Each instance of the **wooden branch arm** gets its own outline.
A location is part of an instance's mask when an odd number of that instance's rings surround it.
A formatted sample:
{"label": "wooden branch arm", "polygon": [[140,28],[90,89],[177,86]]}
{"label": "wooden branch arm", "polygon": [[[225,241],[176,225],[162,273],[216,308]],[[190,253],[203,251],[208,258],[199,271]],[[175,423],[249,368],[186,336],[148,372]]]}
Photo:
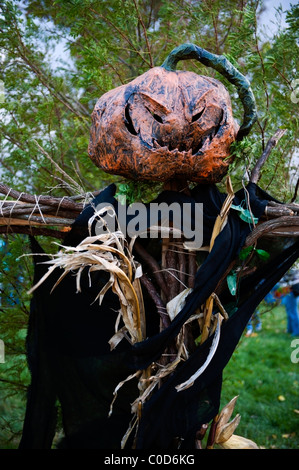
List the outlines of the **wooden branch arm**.
{"label": "wooden branch arm", "polygon": [[[84,207],[84,203],[76,202],[72,198],[68,197],[59,198],[50,196],[38,195],[32,195],[20,192],[0,182],[0,193],[1,193],[16,199],[17,201],[6,200],[0,201],[0,234],[23,233],[52,236],[56,238],[63,238],[63,234],[71,225]],[[247,238],[246,243],[246,247],[261,237],[270,235],[273,230],[273,236],[285,236],[298,237],[299,204],[279,204],[270,200],[260,223]],[[135,241],[136,252],[150,268],[159,285],[163,292],[167,292],[168,289],[163,274],[159,270],[159,266],[151,256]],[[47,226],[63,226],[62,229],[54,230]],[[93,197],[101,191],[92,194]]]}
{"label": "wooden branch arm", "polygon": [[299,215],[299,204],[291,203],[278,203],[270,200],[265,210],[265,216],[268,217],[277,217],[291,215],[289,216],[296,215],[294,214]]}
{"label": "wooden branch arm", "polygon": [[60,217],[50,216],[37,216],[28,214],[26,215],[19,215],[18,218],[4,217],[0,217],[0,226],[27,225],[34,225],[53,226],[71,226],[74,221],[74,218],[69,219]]}
{"label": "wooden branch arm", "polygon": [[[59,198],[50,196],[38,195],[33,195],[18,191],[0,182],[0,193],[10,197],[13,199],[33,204],[42,204],[53,207],[60,207],[66,209],[78,211],[80,212],[84,208],[84,204],[75,202],[69,197],[65,197]],[[93,196],[100,192],[92,193]]]}
{"label": "wooden branch arm", "polygon": [[66,231],[62,230],[62,231],[41,227],[36,227],[28,225],[14,225],[12,226],[0,226],[0,234],[4,235],[21,234],[35,236],[45,236],[62,240],[66,235]]}
{"label": "wooden branch arm", "polygon": [[[269,220],[258,225],[257,224],[256,228],[247,236],[244,247],[249,246],[256,242],[258,238],[263,236],[268,235],[272,232],[274,233],[279,229],[289,229],[282,235],[276,235],[279,236],[299,236],[299,216],[283,216],[285,217],[280,217],[276,219]],[[288,235],[285,234],[288,232]]]}

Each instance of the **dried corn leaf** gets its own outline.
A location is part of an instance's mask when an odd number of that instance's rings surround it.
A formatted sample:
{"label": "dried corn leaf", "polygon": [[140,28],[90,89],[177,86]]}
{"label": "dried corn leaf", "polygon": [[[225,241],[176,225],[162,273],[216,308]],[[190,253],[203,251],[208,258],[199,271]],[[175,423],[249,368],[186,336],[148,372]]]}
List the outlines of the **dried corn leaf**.
{"label": "dried corn leaf", "polygon": [[215,302],[218,308],[224,319],[225,320],[227,320],[229,317],[225,309],[221,303],[219,297],[215,294],[217,293],[212,293],[211,295]]}
{"label": "dried corn leaf", "polygon": [[132,339],[132,342],[141,341],[140,326],[140,312],[138,300],[135,292],[132,285],[128,279],[123,278],[120,280],[115,277],[115,281],[112,286],[112,291],[117,294],[120,301],[122,316],[125,325]]}
{"label": "dried corn leaf", "polygon": [[202,330],[201,343],[202,343],[207,339],[209,335],[209,331],[214,302],[212,295],[207,299],[207,300],[205,308],[204,323]]}
{"label": "dried corn leaf", "polygon": [[137,424],[137,430],[138,428],[139,419],[138,416],[134,416],[130,423],[129,427],[122,439],[121,442],[121,449],[124,449],[126,445],[128,439],[131,433],[134,429]]}
{"label": "dried corn leaf", "polygon": [[123,327],[117,331],[110,339],[109,342],[111,352],[120,342],[125,336],[125,335],[127,331],[126,327]]}
{"label": "dried corn leaf", "polygon": [[107,282],[103,287],[99,293],[96,297],[94,301],[99,300],[99,305],[101,305],[105,295],[110,288],[112,287],[114,280],[113,275],[110,275],[110,279]]}
{"label": "dried corn leaf", "polygon": [[[125,245],[124,234],[120,231],[116,231],[88,237],[75,247],[69,247],[60,245],[60,251],[51,257],[53,258],[45,263],[51,265],[48,271],[34,287],[30,290],[30,294],[45,281],[52,273],[57,268],[63,269],[63,273],[56,282],[52,290],[59,284],[66,275],[72,272],[76,277],[76,284],[77,292],[81,291],[81,274],[86,267],[90,282],[91,282],[90,273],[103,270],[111,274],[109,280],[95,298],[101,304],[106,293],[110,288],[118,295],[121,307],[121,312],[126,329],[132,342],[140,341],[144,338],[141,328],[145,332],[145,318],[142,293],[138,279],[142,274],[142,269],[140,265],[134,261],[132,254]],[[111,344],[116,344],[113,339]],[[142,312],[142,322],[140,317]]]}
{"label": "dried corn leaf", "polygon": [[220,337],[221,324],[223,318],[218,312],[217,317],[217,325],[215,333],[209,353],[207,358],[205,362],[188,380],[177,386],[176,387],[177,391],[179,392],[188,388],[193,385],[194,381],[201,375],[208,366],[212,359],[217,349]]}
{"label": "dried corn leaf", "polygon": [[165,377],[175,370],[178,364],[181,360],[178,355],[175,360],[160,368],[156,374],[149,377],[145,379],[141,377],[141,383],[144,382],[149,384],[148,386],[140,385],[139,388],[143,390],[143,393],[133,402],[131,410],[132,410],[132,413],[136,413],[139,403],[144,403],[155,387],[159,384],[161,379]]}
{"label": "dried corn leaf", "polygon": [[228,214],[234,198],[234,193],[230,177],[228,175],[226,182],[227,195],[225,200],[223,204],[219,215],[218,215],[214,224],[213,230],[210,242],[210,251],[211,251],[214,244],[216,238],[220,232],[224,227],[227,221],[227,216]]}
{"label": "dried corn leaf", "polygon": [[142,371],[138,371],[133,374],[130,375],[125,379],[118,384],[114,390],[113,395],[113,399],[110,405],[110,408],[108,416],[110,417],[112,413],[113,409],[113,405],[117,397],[117,394],[120,388],[127,382],[141,375]]}
{"label": "dried corn leaf", "polygon": [[46,279],[56,268],[57,266],[54,265],[54,266],[49,267],[48,272],[32,287],[28,292],[28,294],[32,294]]}
{"label": "dried corn leaf", "polygon": [[180,229],[173,227],[163,226],[155,226],[153,225],[149,227],[149,228],[146,232],[142,232],[144,233],[149,232],[152,239],[153,238],[157,238],[159,237],[164,238],[168,238],[171,236],[174,238],[181,238],[183,234],[183,233]]}
{"label": "dried corn leaf", "polygon": [[191,288],[186,288],[180,293],[175,297],[168,302],[166,306],[167,312],[172,322],[173,320],[183,307],[185,303],[186,299],[186,298],[192,290]]}
{"label": "dried corn leaf", "polygon": [[[140,325],[139,325],[142,338],[146,338],[146,321],[145,308],[143,299],[143,295],[141,285],[139,278],[135,274],[135,279],[132,283],[134,290],[135,290],[138,301],[139,307],[139,321]],[[137,267],[136,272],[137,274],[138,269]],[[141,276],[142,274],[142,269],[141,271]]]}

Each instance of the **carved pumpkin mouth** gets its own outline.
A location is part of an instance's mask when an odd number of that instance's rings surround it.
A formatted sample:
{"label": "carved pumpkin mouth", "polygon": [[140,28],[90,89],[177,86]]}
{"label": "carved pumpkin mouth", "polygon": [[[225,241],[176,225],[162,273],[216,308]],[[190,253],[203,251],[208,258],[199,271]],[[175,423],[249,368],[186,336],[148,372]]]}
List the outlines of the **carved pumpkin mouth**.
{"label": "carved pumpkin mouth", "polygon": [[201,139],[197,142],[192,142],[191,147],[187,148],[189,143],[183,142],[179,142],[178,145],[173,147],[171,143],[167,144],[161,140],[160,141],[153,139],[153,147],[170,151],[168,152],[176,153],[177,151],[182,152],[188,153],[190,155],[198,156],[202,155],[207,147],[212,141],[221,128],[221,124],[217,124],[219,125],[213,127],[209,132],[203,135]]}
{"label": "carved pumpkin mouth", "polygon": [[162,141],[158,141],[153,138],[153,150],[158,149],[169,152],[175,154],[178,152],[188,154],[189,156],[193,155],[198,156],[202,155],[209,144],[213,139],[217,132],[217,126],[212,130],[210,134],[203,136],[201,140],[197,143],[192,144],[191,148],[187,149],[185,143],[180,143],[176,146],[172,147],[172,144],[166,144]]}

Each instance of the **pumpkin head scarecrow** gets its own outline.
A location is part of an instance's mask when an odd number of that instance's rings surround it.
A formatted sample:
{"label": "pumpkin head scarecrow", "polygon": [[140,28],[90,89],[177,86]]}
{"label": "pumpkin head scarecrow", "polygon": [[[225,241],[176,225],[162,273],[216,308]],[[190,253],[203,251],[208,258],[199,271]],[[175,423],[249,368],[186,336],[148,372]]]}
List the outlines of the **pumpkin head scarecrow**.
{"label": "pumpkin head scarecrow", "polygon": [[[98,236],[93,225],[98,205],[111,206],[116,212],[115,185],[109,185],[83,210],[63,242],[63,250],[45,264],[36,261],[35,272],[35,287],[28,337],[29,360],[32,378],[20,448],[47,448],[51,446],[55,430],[55,401],[60,401],[65,438],[61,446],[69,448],[127,449],[194,449],[203,436],[203,431],[212,420],[210,431],[213,441],[222,430],[215,419],[219,414],[223,371],[256,307],[299,256],[298,242],[290,245],[266,264],[240,277],[236,291],[232,292],[226,280],[251,229],[251,217],[244,221],[236,209],[228,212],[227,207],[242,208],[250,202],[250,215],[259,218],[271,198],[253,183],[234,194],[222,195],[215,184],[226,174],[231,159],[229,148],[233,141],[240,140],[249,133],[256,119],[255,102],[248,82],[225,58],[216,56],[192,44],[186,44],[175,49],[161,66],[153,68],[130,83],[110,91],[100,98],[93,111],[89,155],[96,165],[107,172],[136,180],[166,182],[173,181],[196,182],[200,184],[185,192],[165,190],[157,198],[158,202],[179,203],[182,211],[186,202],[191,205],[190,218],[195,217],[192,209],[197,202],[203,204],[203,244],[210,247],[203,261],[197,264],[194,253],[183,253],[182,245],[178,248],[169,242],[164,252],[162,240],[134,240],[134,246],[126,240],[120,231]],[[219,72],[236,87],[244,109],[243,124],[239,127],[233,118],[228,91],[219,81],[189,72],[175,71],[177,62],[186,59],[195,59]],[[185,291],[173,289],[174,279],[169,271],[177,267],[180,285],[188,285]],[[142,267],[142,277],[137,277],[136,260]],[[179,296],[171,317],[168,309]],[[63,275],[55,267],[65,267]]]}
{"label": "pumpkin head scarecrow", "polygon": [[[128,84],[112,90],[102,96],[97,103],[92,115],[93,123],[89,147],[89,155],[95,164],[107,172],[132,179],[152,181],[166,181],[177,178],[202,183],[212,183],[219,182],[227,171],[230,160],[229,148],[233,141],[242,139],[250,130],[255,120],[255,108],[253,95],[248,82],[224,57],[216,56],[192,44],[186,44],[175,49],[160,67],[154,67]],[[237,87],[244,109],[244,121],[240,128],[233,118],[230,98],[227,90],[220,81],[185,71],[176,71],[177,62],[184,59],[195,59],[217,70]]]}

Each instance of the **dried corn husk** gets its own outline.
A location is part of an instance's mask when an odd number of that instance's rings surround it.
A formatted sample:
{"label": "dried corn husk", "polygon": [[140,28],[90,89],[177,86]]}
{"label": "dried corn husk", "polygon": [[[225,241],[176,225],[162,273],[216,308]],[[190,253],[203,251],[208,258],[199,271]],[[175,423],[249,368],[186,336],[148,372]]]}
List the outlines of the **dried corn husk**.
{"label": "dried corn husk", "polygon": [[219,431],[217,436],[215,440],[216,443],[222,443],[228,440],[233,434],[233,433],[239,424],[241,417],[238,413],[233,420],[228,423],[224,424]]}
{"label": "dried corn husk", "polygon": [[220,232],[224,227],[227,221],[227,217],[234,198],[234,193],[230,177],[228,175],[226,182],[227,196],[224,202],[219,215],[217,217],[214,226],[210,242],[210,252],[214,244],[214,242],[216,238]]}
{"label": "dried corn husk", "polygon": [[233,434],[228,440],[219,444],[220,447],[224,449],[259,449],[259,448],[255,442],[249,439]]}
{"label": "dried corn husk", "polygon": [[113,399],[110,405],[109,416],[111,416],[114,402],[117,397],[117,393],[120,388],[127,382],[132,379],[136,378],[141,375],[141,371],[137,371],[129,376],[124,380],[119,383],[115,389],[113,393],[114,398]]}
{"label": "dried corn husk", "polygon": [[185,304],[186,298],[192,290],[191,288],[186,288],[180,293],[175,297],[168,302],[166,306],[167,312],[171,321],[172,321],[181,310]]}
{"label": "dried corn husk", "polygon": [[221,325],[223,318],[218,312],[216,315],[217,321],[217,325],[215,333],[211,347],[207,358],[205,362],[188,380],[181,384],[177,386],[176,387],[176,388],[178,392],[186,389],[193,385],[194,381],[201,375],[208,366],[212,359],[217,349],[220,337],[220,333]]}
{"label": "dried corn husk", "polygon": [[229,418],[230,419],[235,407],[238,396],[235,396],[228,404],[224,406],[219,415],[217,419],[217,425],[215,435],[214,443],[222,448],[227,449],[253,449],[258,447],[254,442],[244,437],[233,434],[235,430],[239,424],[241,417],[238,413],[233,420],[229,422]]}
{"label": "dried corn husk", "polygon": [[[108,281],[95,298],[101,304],[107,291],[111,288],[113,292],[117,294],[120,302],[121,312],[125,328],[120,331],[116,330],[115,334],[110,341],[110,345],[112,348],[126,335],[132,343],[140,341],[145,337],[145,319],[143,301],[141,290],[139,282],[139,278],[142,274],[142,267],[133,259],[131,248],[127,246],[124,235],[120,229],[114,232],[107,231],[107,232],[85,238],[84,240],[75,247],[71,247],[59,245],[60,251],[56,254],[52,255],[52,259],[44,263],[50,265],[48,271],[29,292],[30,294],[39,287],[55,269],[59,268],[63,270],[62,274],[54,285],[52,291],[68,273],[76,273],[76,280],[77,292],[81,291],[80,281],[83,270],[88,269],[89,277],[92,272],[103,270],[111,274]],[[100,217],[103,212],[108,210],[112,211],[112,207],[107,207],[96,213],[89,221],[90,228],[96,216]]]}
{"label": "dried corn husk", "polygon": [[224,406],[219,415],[216,433],[215,435],[216,441],[217,441],[219,433],[221,432],[223,427],[227,424],[234,410],[238,396],[237,394],[228,404]]}

